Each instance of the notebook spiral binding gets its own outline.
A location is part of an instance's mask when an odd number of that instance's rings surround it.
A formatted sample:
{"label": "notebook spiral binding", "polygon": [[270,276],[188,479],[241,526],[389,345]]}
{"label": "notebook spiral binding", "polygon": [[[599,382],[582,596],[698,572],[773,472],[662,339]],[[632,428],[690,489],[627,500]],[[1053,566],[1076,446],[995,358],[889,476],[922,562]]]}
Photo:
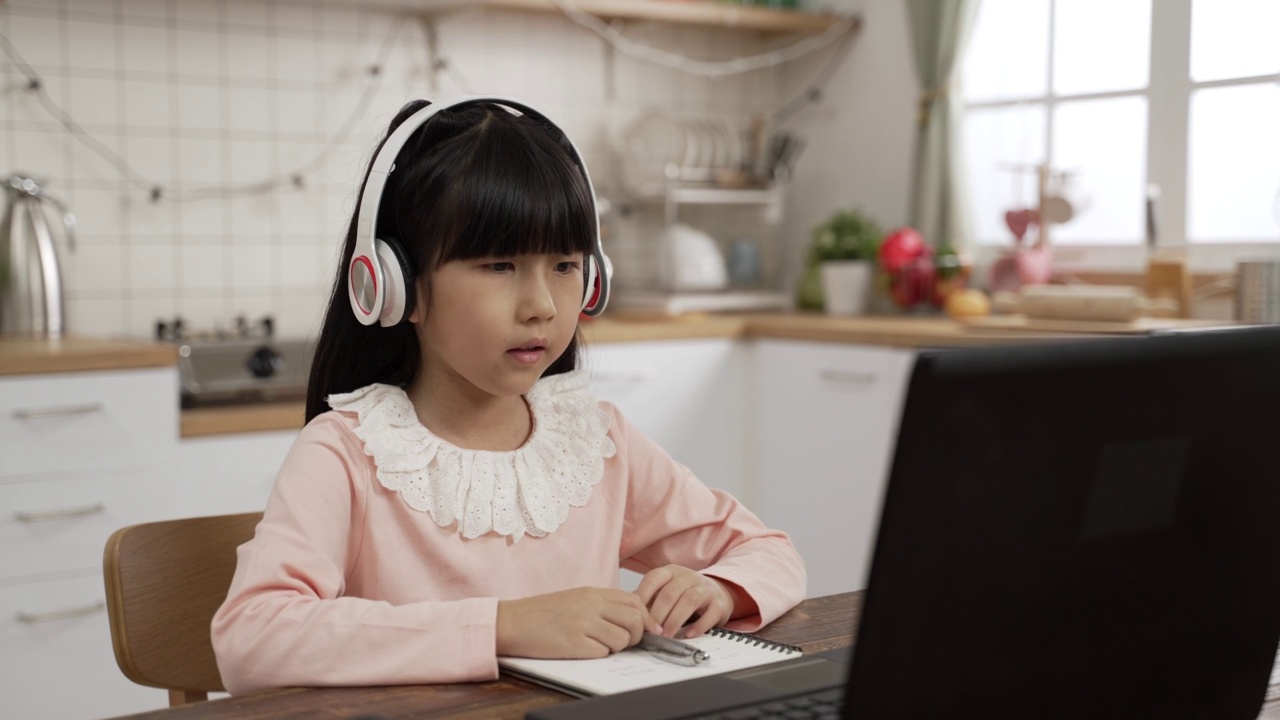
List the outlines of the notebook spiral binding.
{"label": "notebook spiral binding", "polygon": [[735,631],[720,627],[712,627],[707,634],[739,642],[744,642],[755,646],[788,654],[797,654],[802,653],[802,649],[797,646],[765,639],[752,634]]}

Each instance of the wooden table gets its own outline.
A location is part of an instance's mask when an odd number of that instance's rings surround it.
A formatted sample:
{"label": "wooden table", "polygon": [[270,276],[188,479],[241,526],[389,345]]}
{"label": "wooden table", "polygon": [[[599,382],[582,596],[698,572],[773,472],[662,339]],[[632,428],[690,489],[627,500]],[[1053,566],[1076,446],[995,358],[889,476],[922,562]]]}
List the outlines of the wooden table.
{"label": "wooden table", "polygon": [[[128,716],[136,720],[289,720],[351,720],[361,715],[376,716],[390,720],[441,718],[464,720],[522,720],[526,712],[534,708],[572,700],[569,696],[516,679],[504,677],[492,682],[463,684],[355,688],[293,689],[267,691]],[[807,652],[819,652],[848,646],[852,643],[856,618],[861,609],[862,593],[846,593],[807,600],[757,634],[763,637],[800,646]]]}
{"label": "wooden table", "polygon": [[[132,720],[353,720],[363,715],[393,720],[448,718],[452,720],[522,720],[526,712],[534,708],[573,700],[568,696],[516,679],[504,677],[494,682],[466,684],[383,687],[273,690],[129,716]],[[864,595],[860,591],[807,600],[757,634],[769,639],[798,645],[811,654],[852,645]],[[1258,718],[1280,720],[1280,685],[1269,687],[1267,703]]]}

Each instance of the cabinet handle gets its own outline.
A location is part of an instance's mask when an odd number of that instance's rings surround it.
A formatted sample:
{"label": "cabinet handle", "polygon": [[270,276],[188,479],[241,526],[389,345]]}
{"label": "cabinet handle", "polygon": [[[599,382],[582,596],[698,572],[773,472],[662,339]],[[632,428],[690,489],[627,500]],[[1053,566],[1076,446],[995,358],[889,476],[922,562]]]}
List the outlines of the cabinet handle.
{"label": "cabinet handle", "polygon": [[82,404],[36,408],[20,408],[13,411],[15,417],[22,420],[28,420],[52,417],[90,414],[104,411],[104,406],[100,401]]}
{"label": "cabinet handle", "polygon": [[641,382],[651,380],[657,377],[656,371],[650,370],[637,370],[633,371],[613,371],[597,372],[592,374],[592,379],[597,381],[608,382]]}
{"label": "cabinet handle", "polygon": [[830,370],[824,370],[820,371],[821,378],[826,381],[841,383],[852,385],[872,385],[877,381],[878,377],[875,373],[869,372],[861,372]]}
{"label": "cabinet handle", "polygon": [[27,524],[47,521],[60,520],[104,513],[106,509],[105,503],[99,502],[87,506],[64,508],[30,512],[26,511],[19,511],[15,513],[16,520]]}
{"label": "cabinet handle", "polygon": [[104,600],[100,599],[83,606],[66,608],[44,612],[26,612],[20,611],[16,614],[18,621],[24,624],[34,624],[81,617],[95,614],[104,610],[106,606]]}

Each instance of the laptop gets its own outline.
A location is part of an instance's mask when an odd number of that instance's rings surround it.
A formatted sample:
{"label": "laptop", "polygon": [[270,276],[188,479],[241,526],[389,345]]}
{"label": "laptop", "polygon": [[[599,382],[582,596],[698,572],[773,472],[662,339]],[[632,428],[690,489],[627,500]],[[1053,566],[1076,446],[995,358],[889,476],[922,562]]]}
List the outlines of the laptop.
{"label": "laptop", "polygon": [[541,708],[528,713],[529,720],[743,718],[762,707],[803,717],[876,718],[1255,718],[1261,708],[1280,637],[1280,327],[1250,328],[920,352],[909,381],[854,651],[817,654],[753,669]]}

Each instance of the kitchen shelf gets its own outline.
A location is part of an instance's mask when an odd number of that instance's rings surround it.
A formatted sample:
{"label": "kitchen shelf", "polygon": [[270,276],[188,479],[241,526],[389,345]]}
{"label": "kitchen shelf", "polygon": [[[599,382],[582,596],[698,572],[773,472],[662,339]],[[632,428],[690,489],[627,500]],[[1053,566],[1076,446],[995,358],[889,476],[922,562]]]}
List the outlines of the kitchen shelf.
{"label": "kitchen shelf", "polygon": [[[821,33],[846,20],[845,16],[751,6],[743,6],[705,0],[567,0],[575,9],[605,20],[639,20],[779,33]],[[389,3],[412,9],[431,10],[470,8],[487,8],[561,13],[560,7],[551,0],[475,0],[468,2],[449,0],[434,2],[430,0],[404,0],[399,3]],[[854,31],[861,21],[854,19]]]}
{"label": "kitchen shelf", "polygon": [[662,193],[647,193],[629,198],[633,202],[648,205],[660,205],[665,226],[670,228],[681,222],[680,208],[694,206],[718,206],[735,207],[745,212],[748,208],[758,223],[752,222],[749,230],[729,230],[717,222],[711,233],[712,237],[720,237],[722,246],[732,239],[734,243],[748,243],[754,246],[752,279],[727,277],[726,287],[714,290],[690,291],[682,288],[676,277],[679,273],[670,243],[665,239],[657,243],[656,251],[648,255],[657,263],[657,281],[648,287],[620,288],[617,293],[618,304],[629,309],[671,315],[692,312],[743,311],[769,311],[790,309],[792,302],[790,296],[779,288],[777,275],[780,265],[778,232],[786,184],[779,181],[767,186],[730,187],[670,179]]}
{"label": "kitchen shelf", "polygon": [[669,190],[669,200],[682,204],[739,204],[744,205],[773,203],[781,200],[781,186],[765,188],[740,188],[679,186]]}
{"label": "kitchen shelf", "polygon": [[763,206],[775,213],[779,212],[785,195],[785,184],[776,183],[766,187],[726,187],[707,184],[691,184],[672,181],[662,191],[640,194],[633,197],[636,202],[651,204],[663,204],[665,220],[669,224],[677,222],[679,206],[698,205]]}

